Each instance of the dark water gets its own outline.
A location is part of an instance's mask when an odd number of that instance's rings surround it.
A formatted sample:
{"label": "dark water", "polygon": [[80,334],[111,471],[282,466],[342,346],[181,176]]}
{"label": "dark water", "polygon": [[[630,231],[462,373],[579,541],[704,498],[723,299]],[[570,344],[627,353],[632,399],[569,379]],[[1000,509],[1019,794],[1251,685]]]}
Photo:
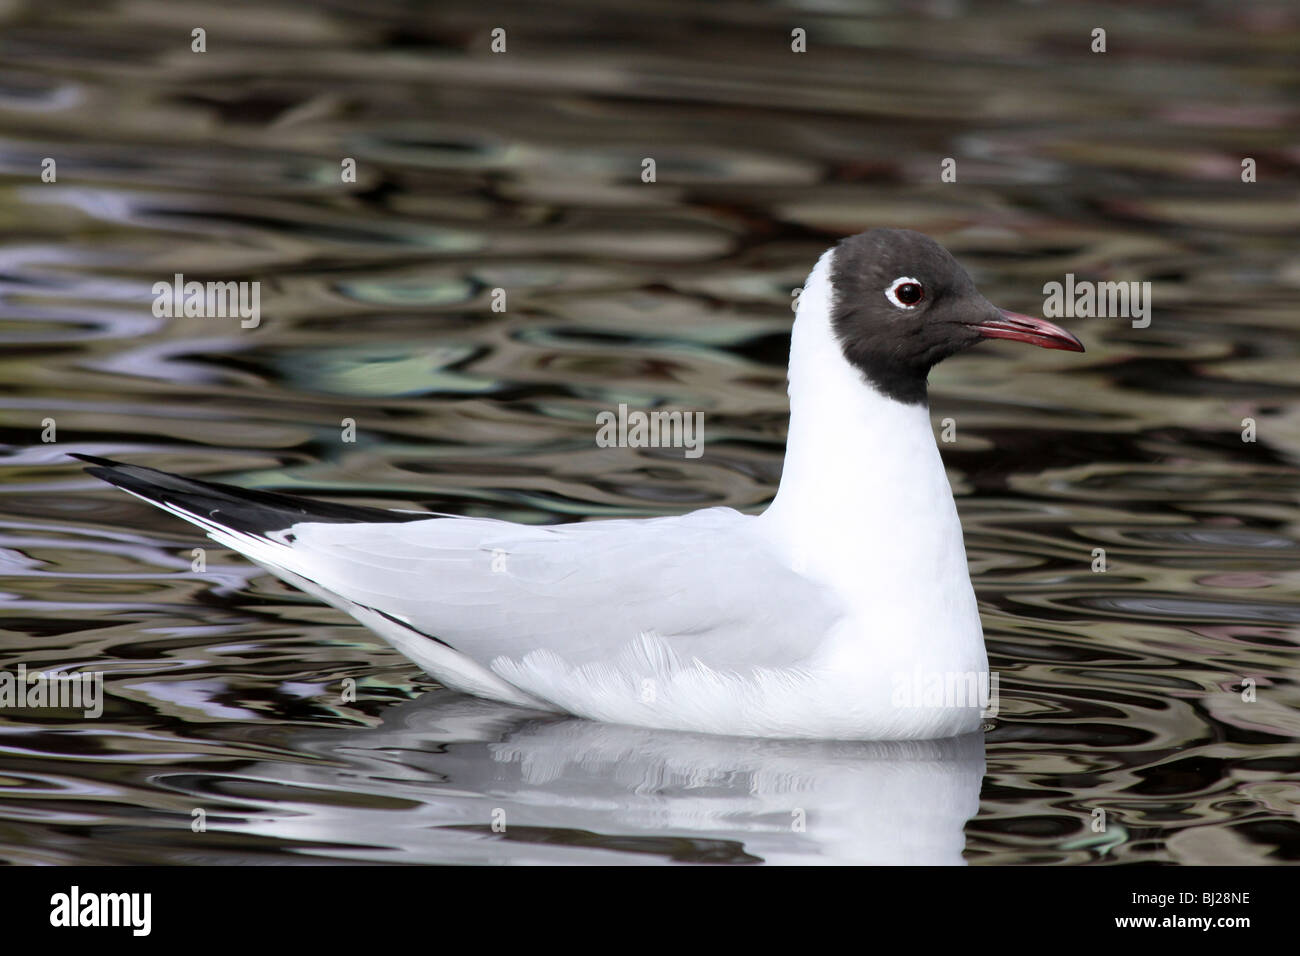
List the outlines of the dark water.
{"label": "dark water", "polygon": [[[1300,145],[1295,70],[1300,13],[1286,4],[644,3],[227,5],[141,3],[10,3],[0,15],[0,429],[1,668],[104,670],[105,715],[93,721],[66,711],[0,711],[0,859],[9,862],[666,862],[1281,863],[1300,859],[1300,514],[1296,499],[1300,444]],[[1082,357],[995,343],[941,366],[931,379],[934,420],[954,419],[957,441],[942,445],[963,521],[1003,709],[984,738],[902,745],[723,740],[532,716],[445,692],[367,631],[214,548],[205,573],[190,569],[196,531],[82,475],[64,453],[94,452],[264,488],[537,522],[673,513],[710,504],[758,510],[773,494],[783,451],[789,298],[821,251],[841,235],[879,224],[921,229],[947,244],[1001,306],[1040,314],[1045,281],[1150,280],[1155,309],[1148,329],[1104,317],[1066,322],[1088,345]],[[594,414],[620,404],[705,411],[706,454],[595,447]],[[193,279],[261,281],[261,325],[243,330],[236,319],[153,317],[151,286],[180,272]],[[507,53],[490,53],[488,31],[507,27]],[[1109,53],[1088,51],[1093,27],[1107,28]],[[957,158],[957,183],[938,181],[942,158]],[[808,53],[790,52],[792,28],[808,30]],[[357,183],[339,182],[343,157],[357,160]],[[57,159],[57,182],[40,182],[42,158]],[[1242,157],[1257,160],[1258,182],[1241,182]],[[193,27],[207,30],[207,53],[190,52]],[[640,181],[642,158],[656,158],[657,182]],[[495,287],[508,290],[506,313],[489,308]],[[356,443],[341,442],[342,419],[356,420]]]}

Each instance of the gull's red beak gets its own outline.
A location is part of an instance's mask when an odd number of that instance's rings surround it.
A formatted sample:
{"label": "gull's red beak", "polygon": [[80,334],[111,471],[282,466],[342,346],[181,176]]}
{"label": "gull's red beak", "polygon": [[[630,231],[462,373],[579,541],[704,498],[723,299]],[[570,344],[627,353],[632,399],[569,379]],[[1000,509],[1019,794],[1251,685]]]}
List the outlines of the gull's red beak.
{"label": "gull's red beak", "polygon": [[999,316],[971,326],[985,338],[998,338],[1028,343],[1045,348],[1084,352],[1084,346],[1076,337],[1061,327],[1042,319],[998,309]]}

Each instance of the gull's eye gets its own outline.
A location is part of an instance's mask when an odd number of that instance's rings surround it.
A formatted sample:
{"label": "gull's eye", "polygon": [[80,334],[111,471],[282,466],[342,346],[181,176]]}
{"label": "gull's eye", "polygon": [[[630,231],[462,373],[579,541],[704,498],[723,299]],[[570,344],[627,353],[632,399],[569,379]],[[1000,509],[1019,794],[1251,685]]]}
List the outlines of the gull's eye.
{"label": "gull's eye", "polygon": [[890,284],[885,293],[890,302],[897,307],[904,309],[913,309],[924,297],[924,287],[920,281],[911,277],[899,277]]}

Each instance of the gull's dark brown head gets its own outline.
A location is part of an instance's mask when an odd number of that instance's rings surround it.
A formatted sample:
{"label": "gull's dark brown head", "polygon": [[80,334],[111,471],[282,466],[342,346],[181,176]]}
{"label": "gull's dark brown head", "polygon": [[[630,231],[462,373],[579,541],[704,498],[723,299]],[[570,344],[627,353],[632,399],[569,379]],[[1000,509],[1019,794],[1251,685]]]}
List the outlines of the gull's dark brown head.
{"label": "gull's dark brown head", "polygon": [[1047,321],[1000,310],[980,294],[968,274],[942,246],[923,234],[907,230],[875,229],[842,240],[836,247],[831,263],[833,295],[831,323],[845,356],[882,394],[908,405],[925,401],[927,376],[933,365],[985,338],[1004,338],[1049,348],[1083,352],[1083,345],[1072,334]]}

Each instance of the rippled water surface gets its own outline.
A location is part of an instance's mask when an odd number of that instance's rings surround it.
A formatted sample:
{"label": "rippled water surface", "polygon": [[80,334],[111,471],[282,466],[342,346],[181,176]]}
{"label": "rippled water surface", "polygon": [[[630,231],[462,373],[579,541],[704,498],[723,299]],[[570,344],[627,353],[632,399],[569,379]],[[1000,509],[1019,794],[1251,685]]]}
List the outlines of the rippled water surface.
{"label": "rippled water surface", "polygon": [[[105,715],[9,710],[0,715],[0,859],[10,862],[605,862],[1282,863],[1300,859],[1300,515],[1296,499],[1300,446],[1300,145],[1295,70],[1300,14],[1287,4],[741,3],[358,3],[219,5],[137,0],[120,3],[8,3],[0,14],[0,426],[6,446],[0,480],[0,668],[104,670]],[[1105,318],[1071,320],[1085,356],[992,343],[939,367],[932,378],[932,416],[953,419],[957,441],[941,444],[963,519],[992,662],[1002,676],[1001,712],[983,737],[902,745],[723,740],[542,717],[446,692],[363,628],[218,549],[194,572],[195,530],[80,473],[65,452],[96,453],[264,488],[534,522],[673,513],[711,504],[758,510],[773,496],[783,450],[790,293],[835,238],[878,224],[917,228],[946,243],[1001,306],[1041,314],[1043,283],[1064,277],[1151,281],[1156,309],[1149,329]],[[706,454],[595,447],[594,414],[620,404],[704,411]],[[188,278],[261,281],[262,322],[153,317],[151,286],[180,272]],[[1089,53],[1089,32],[1105,24],[1110,53]],[[507,53],[490,53],[489,30],[507,27]],[[958,182],[938,182],[942,158],[957,158]],[[808,30],[808,53],[790,52],[792,28]],[[57,183],[40,182],[42,158],[57,159]],[[190,52],[193,27],[207,29],[207,53]],[[342,158],[356,159],[357,183],[340,183]],[[1240,182],[1245,156],[1257,160],[1258,183]],[[657,183],[640,181],[642,158],[656,158]],[[491,289],[507,289],[507,312],[491,311]]]}

